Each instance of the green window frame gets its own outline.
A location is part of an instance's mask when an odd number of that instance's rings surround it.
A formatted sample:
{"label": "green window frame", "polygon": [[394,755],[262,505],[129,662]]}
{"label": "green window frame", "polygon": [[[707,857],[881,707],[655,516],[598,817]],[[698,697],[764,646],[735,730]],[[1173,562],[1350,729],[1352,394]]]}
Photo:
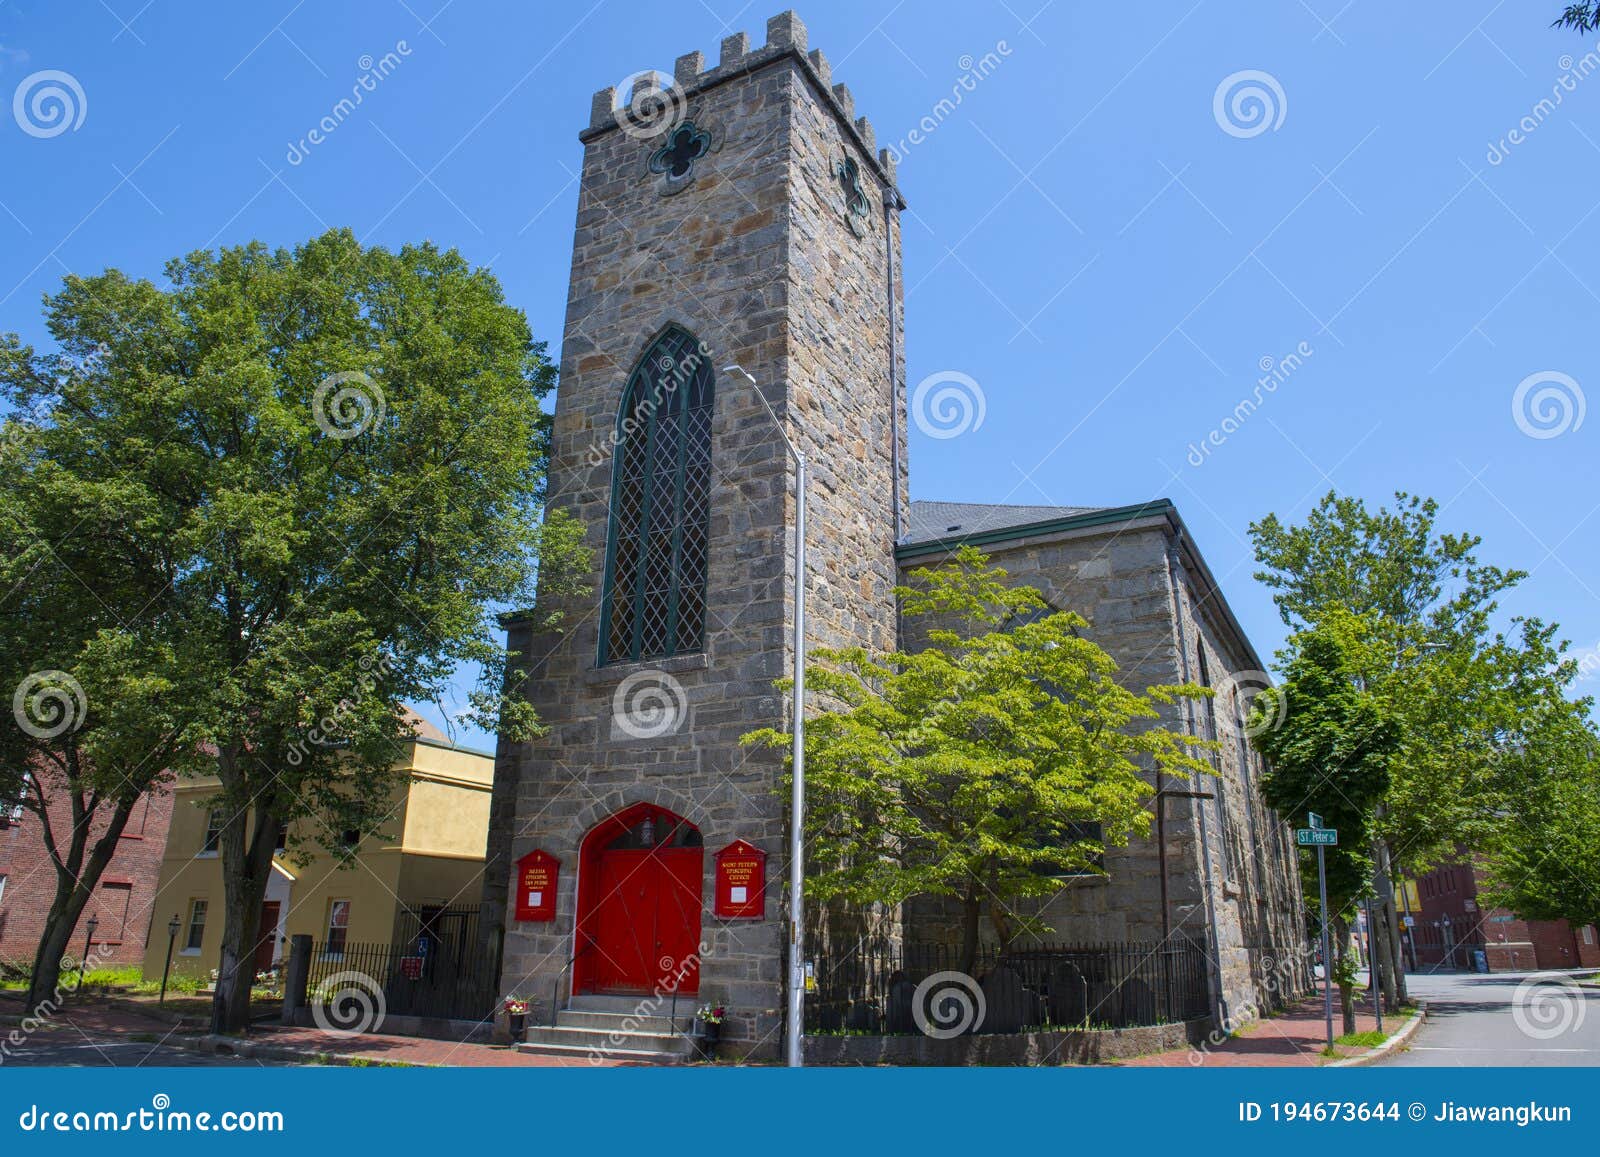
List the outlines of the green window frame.
{"label": "green window frame", "polygon": [[714,379],[709,351],[685,328],[673,324],[652,341],[628,377],[618,412],[600,640],[600,664],[650,660],[704,650],[711,471],[710,453]]}

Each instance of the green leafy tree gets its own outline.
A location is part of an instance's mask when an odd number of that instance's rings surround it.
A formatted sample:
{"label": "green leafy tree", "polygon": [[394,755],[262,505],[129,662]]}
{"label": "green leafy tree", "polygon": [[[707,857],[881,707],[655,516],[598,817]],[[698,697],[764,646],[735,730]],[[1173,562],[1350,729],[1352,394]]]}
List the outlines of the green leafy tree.
{"label": "green leafy tree", "polygon": [[[814,861],[829,867],[806,881],[807,894],[815,899],[894,905],[916,895],[952,897],[962,905],[964,967],[974,967],[985,912],[1001,944],[1044,928],[1018,904],[1047,897],[1062,888],[1061,875],[1096,873],[1102,851],[1148,831],[1151,770],[1181,777],[1210,769],[1190,751],[1206,745],[1156,724],[1162,705],[1208,693],[1195,686],[1160,686],[1138,693],[1118,684],[1116,664],[1102,649],[1079,634],[1087,622],[1070,612],[1051,613],[1036,589],[1007,586],[1004,574],[975,549],[964,546],[947,566],[912,571],[913,585],[897,588],[909,630],[925,632],[926,649],[874,655],[861,648],[817,649],[806,672],[818,706],[805,731],[808,802],[806,832]],[[792,739],[772,728],[746,734],[745,743],[785,749]],[[1080,838],[1088,823],[1099,823],[1102,840]]]}
{"label": "green leafy tree", "polygon": [[1507,819],[1508,832],[1487,858],[1488,878],[1480,901],[1508,909],[1527,919],[1568,921],[1574,927],[1600,923],[1600,789],[1600,742],[1586,722],[1575,717],[1536,732],[1534,744],[1515,753],[1527,780],[1526,803]]}
{"label": "green leafy tree", "polygon": [[[57,352],[38,352],[11,336],[0,347],[0,385],[28,431],[27,470],[71,513],[97,493],[114,494],[124,513],[104,544],[119,567],[153,575],[159,590],[130,621],[160,623],[186,685],[173,722],[199,731],[219,780],[225,921],[213,1025],[231,1031],[247,1024],[252,947],[280,824],[309,819],[333,849],[344,831],[378,832],[388,817],[403,741],[413,732],[402,705],[439,699],[462,664],[479,663],[484,677],[469,699],[468,718],[516,739],[538,726],[524,698],[504,683],[506,655],[496,642],[492,606],[527,603],[537,555],[548,587],[575,584],[586,566],[571,525],[557,516],[538,524],[550,423],[539,401],[554,386],[554,369],[493,276],[430,244],[386,251],[338,229],[288,251],[254,244],[169,262],[164,287],[111,270],[91,278],[70,277],[45,308]],[[83,577],[92,589],[100,583],[92,558]]]}
{"label": "green leafy tree", "polygon": [[[1290,640],[1283,684],[1258,694],[1248,729],[1252,743],[1269,762],[1260,785],[1264,801],[1298,826],[1308,826],[1311,812],[1338,831],[1339,845],[1325,850],[1330,939],[1338,961],[1325,963],[1339,979],[1346,1034],[1355,1030],[1352,990],[1354,963],[1349,957],[1349,913],[1370,887],[1376,809],[1391,786],[1391,770],[1401,749],[1400,726],[1380,696],[1364,688],[1353,656],[1371,626],[1349,613],[1332,613],[1319,625],[1298,633]],[[1301,856],[1303,888],[1312,897],[1318,894],[1313,857]]]}
{"label": "green leafy tree", "polygon": [[1574,29],[1581,34],[1585,34],[1600,27],[1600,5],[1590,0],[1585,2],[1568,4],[1552,26]]}
{"label": "green leafy tree", "polygon": [[1300,526],[1287,526],[1271,514],[1250,528],[1261,570],[1256,577],[1270,587],[1286,625],[1300,632],[1338,617],[1362,629],[1344,631],[1345,660],[1353,680],[1379,697],[1400,727],[1401,750],[1391,767],[1390,784],[1374,813],[1372,847],[1382,973],[1387,997],[1404,998],[1404,978],[1392,881],[1399,857],[1416,870],[1456,854],[1459,846],[1486,848],[1502,835],[1506,813],[1521,806],[1507,755],[1528,744],[1530,731],[1568,710],[1566,694],[1575,672],[1553,627],[1535,618],[1512,618],[1507,629],[1496,629],[1500,597],[1526,575],[1478,562],[1480,538],[1436,532],[1437,503],[1397,493],[1395,509],[1369,510],[1363,501],[1329,492]]}
{"label": "green leafy tree", "polygon": [[41,1014],[57,1002],[61,964],[71,948],[70,938],[114,853],[134,807],[145,792],[160,790],[170,773],[200,766],[199,731],[180,706],[203,689],[181,663],[172,623],[140,614],[160,592],[160,578],[117,547],[132,511],[124,487],[74,480],[52,469],[28,427],[8,421],[0,447],[0,641],[0,683],[12,707],[0,730],[0,812],[31,811],[38,822],[55,885],[32,968],[27,1008]]}

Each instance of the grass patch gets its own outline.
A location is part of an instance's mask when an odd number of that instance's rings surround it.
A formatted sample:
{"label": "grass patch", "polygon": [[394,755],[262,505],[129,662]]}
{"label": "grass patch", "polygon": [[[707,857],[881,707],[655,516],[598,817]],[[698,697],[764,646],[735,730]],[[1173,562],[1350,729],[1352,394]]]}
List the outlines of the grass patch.
{"label": "grass patch", "polygon": [[82,978],[84,984],[114,987],[136,987],[143,982],[142,969],[137,966],[121,966],[97,968],[87,971]]}
{"label": "grass patch", "polygon": [[1387,1039],[1388,1033],[1374,1031],[1351,1033],[1336,1038],[1335,1043],[1339,1045],[1367,1048],[1375,1047],[1382,1044]]}

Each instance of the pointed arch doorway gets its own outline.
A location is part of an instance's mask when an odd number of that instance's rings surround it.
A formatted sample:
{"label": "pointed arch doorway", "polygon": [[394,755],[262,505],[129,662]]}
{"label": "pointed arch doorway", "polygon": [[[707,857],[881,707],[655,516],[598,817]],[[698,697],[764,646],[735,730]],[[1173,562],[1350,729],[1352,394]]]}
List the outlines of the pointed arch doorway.
{"label": "pointed arch doorway", "polygon": [[585,837],[580,852],[577,934],[573,967],[575,994],[632,994],[675,991],[684,996],[698,993],[704,846],[699,829],[682,817],[657,805],[639,802],[599,822]]}

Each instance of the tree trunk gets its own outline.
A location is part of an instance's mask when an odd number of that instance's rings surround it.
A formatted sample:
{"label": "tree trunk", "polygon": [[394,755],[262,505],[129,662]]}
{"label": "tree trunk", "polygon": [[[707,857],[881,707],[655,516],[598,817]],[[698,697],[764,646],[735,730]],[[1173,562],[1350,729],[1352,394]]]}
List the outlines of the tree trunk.
{"label": "tree trunk", "polygon": [[224,933],[213,1003],[213,1032],[245,1032],[250,1022],[250,995],[255,974],[254,958],[264,894],[271,865],[273,834],[263,835],[258,820],[248,851],[241,850],[237,869],[224,864]]}
{"label": "tree trunk", "polygon": [[34,962],[25,1006],[34,1016],[52,1014],[63,999],[61,976],[63,958],[71,951],[73,934],[98,882],[112,859],[138,797],[117,800],[106,828],[90,849],[86,847],[97,807],[80,793],[71,792],[73,830],[64,855],[53,830],[48,808],[41,788],[37,813],[40,817],[44,841],[56,873],[56,887]]}
{"label": "tree trunk", "polygon": [[[219,836],[224,876],[224,927],[218,974],[213,994],[212,1033],[242,1033],[249,1027],[251,990],[254,977],[254,953],[259,930],[260,914],[276,841],[277,824],[268,797],[255,800],[253,821],[244,807],[225,819]],[[219,750],[218,766],[225,788],[240,782],[237,749],[226,747]]]}
{"label": "tree trunk", "polygon": [[[1392,861],[1386,840],[1380,837],[1373,840],[1374,884],[1378,899],[1379,919],[1384,930],[1384,954],[1382,958],[1384,977],[1384,994],[1391,1008],[1397,1007],[1408,998],[1403,956],[1398,933],[1399,923],[1395,901],[1392,874]],[[1376,810],[1376,817],[1381,820],[1385,810],[1380,803]]]}
{"label": "tree trunk", "polygon": [[53,901],[34,960],[33,970],[24,1006],[33,1017],[49,1018],[57,1011],[64,999],[61,977],[63,959],[70,949],[71,937],[86,900],[86,896],[63,907],[59,889],[57,898]]}
{"label": "tree trunk", "polygon": [[[1339,965],[1334,971],[1335,977],[1351,974],[1346,968],[1346,963],[1354,963],[1350,953],[1358,950],[1350,927],[1341,919],[1336,919],[1333,926],[1338,938],[1335,943]],[[1353,989],[1353,983],[1345,980],[1338,980],[1342,1020],[1342,1030],[1340,1035],[1350,1035],[1357,1031]]]}
{"label": "tree trunk", "polygon": [[982,902],[973,887],[963,899],[963,920],[962,929],[961,970],[970,976],[974,974],[978,957],[980,925],[982,912]]}

